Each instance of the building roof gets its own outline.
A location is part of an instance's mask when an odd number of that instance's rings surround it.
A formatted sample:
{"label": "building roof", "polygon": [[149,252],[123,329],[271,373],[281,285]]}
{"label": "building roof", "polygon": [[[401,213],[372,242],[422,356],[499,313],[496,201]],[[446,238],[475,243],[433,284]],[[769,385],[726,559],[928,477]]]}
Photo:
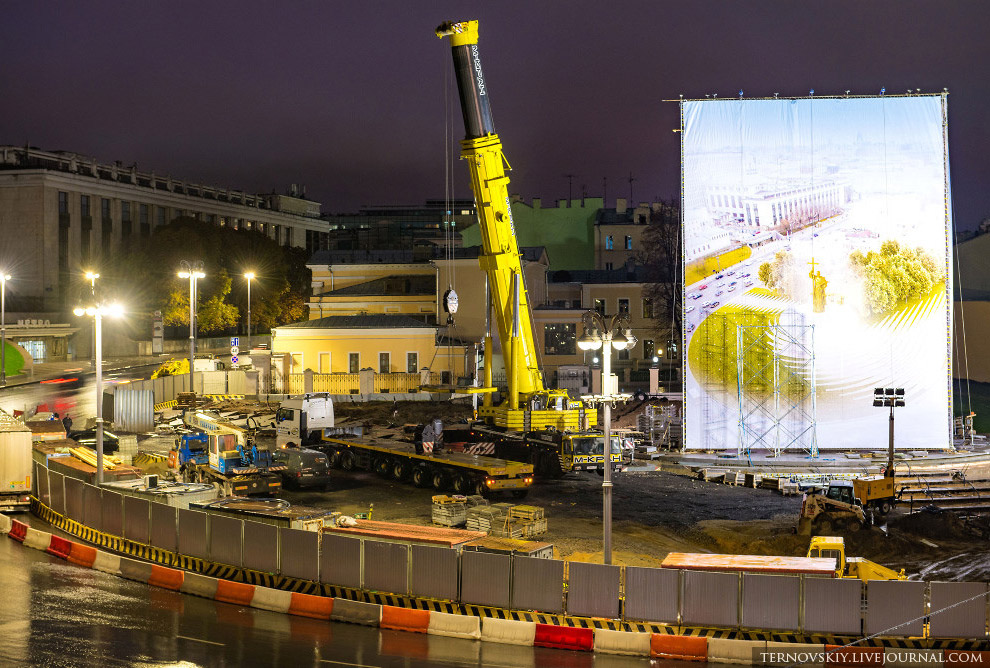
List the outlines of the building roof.
{"label": "building roof", "polygon": [[569,282],[587,284],[638,283],[649,282],[647,270],[644,266],[628,263],[613,270],[567,270],[553,271],[549,273],[549,283],[565,283]]}
{"label": "building roof", "polygon": [[[345,264],[395,264],[424,263],[435,260],[447,259],[447,250],[442,245],[426,244],[415,248],[368,250],[363,249],[343,250],[326,250],[316,251],[307,262],[307,266]],[[546,252],[545,246],[527,246],[520,249],[523,261],[539,262]],[[453,259],[470,259],[479,258],[481,251],[481,246],[452,248]]]}
{"label": "building roof", "polygon": [[315,296],[415,296],[435,295],[437,288],[435,275],[431,274],[422,275],[391,275],[321,293]]}
{"label": "building roof", "polygon": [[435,330],[437,326],[426,323],[422,320],[407,315],[397,314],[360,314],[362,315],[331,316],[283,325],[276,329],[380,329],[403,328],[418,328]]}

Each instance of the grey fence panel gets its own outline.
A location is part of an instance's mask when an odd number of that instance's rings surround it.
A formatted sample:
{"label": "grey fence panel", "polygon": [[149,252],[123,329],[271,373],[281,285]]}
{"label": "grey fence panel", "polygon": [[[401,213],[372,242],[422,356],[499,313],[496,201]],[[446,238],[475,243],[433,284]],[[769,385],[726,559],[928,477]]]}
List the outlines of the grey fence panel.
{"label": "grey fence panel", "polygon": [[625,618],[631,620],[677,623],[679,602],[679,571],[670,569],[635,567],[625,567],[626,587]]}
{"label": "grey fence panel", "polygon": [[324,533],[320,550],[320,582],[347,587],[361,588],[361,539]]}
{"label": "grey fence panel", "polygon": [[86,484],[80,480],[73,478],[66,478],[64,482],[65,488],[65,515],[70,518],[80,522],[84,522],[83,490]]}
{"label": "grey fence panel", "polygon": [[315,581],[319,581],[319,570],[320,554],[318,533],[303,530],[282,528],[279,530],[280,550],[280,570],[282,575]]}
{"label": "grey fence panel", "polygon": [[123,507],[122,496],[118,493],[110,491],[106,489],[101,489],[101,503],[103,526],[104,533],[116,536],[123,536]]}
{"label": "grey fence panel", "polygon": [[[935,637],[945,637],[982,639],[986,637],[986,602],[987,584],[983,582],[942,582],[932,581],[930,585],[930,636]],[[957,606],[942,612],[937,612],[953,605]]]}
{"label": "grey fence panel", "polygon": [[463,551],[461,555],[461,594],[460,598],[462,602],[506,608],[510,606],[510,591],[509,587],[511,556],[470,551]]}
{"label": "grey fence panel", "polygon": [[100,488],[90,485],[86,485],[83,490],[83,500],[85,524],[90,527],[103,532],[102,511],[102,501]]}
{"label": "grey fence panel", "polygon": [[619,600],[620,570],[619,566],[578,562],[569,562],[567,613],[573,615],[595,617],[617,618],[619,614]]}
{"label": "grey fence panel", "polygon": [[160,503],[151,503],[151,543],[156,547],[169,551],[176,551],[178,546],[177,521],[177,508]]}
{"label": "grey fence panel", "polygon": [[511,607],[517,609],[531,610],[552,613],[563,613],[563,595],[564,561],[518,556],[512,558],[512,592]]}
{"label": "grey fence panel", "polygon": [[122,389],[118,387],[114,394],[114,425],[116,429],[133,432],[146,432],[154,430],[154,398],[152,390],[140,389]]}
{"label": "grey fence panel", "polygon": [[182,554],[205,559],[209,558],[207,539],[207,516],[204,512],[179,508],[178,513],[178,551]]}
{"label": "grey fence panel", "polygon": [[150,501],[146,499],[124,496],[123,500],[124,512],[124,537],[147,545],[150,539]]}
{"label": "grey fence panel", "polygon": [[894,580],[888,581],[873,580],[867,584],[867,606],[864,627],[865,633],[898,636],[921,636],[923,631],[923,618],[925,611],[925,595],[926,583]]}
{"label": "grey fence panel", "polygon": [[52,507],[52,500],[49,485],[49,470],[43,465],[37,464],[37,471],[38,497],[41,503],[48,507]]}
{"label": "grey fence panel", "polygon": [[50,471],[49,474],[49,484],[51,499],[51,508],[56,512],[64,515],[65,513],[64,475]]}
{"label": "grey fence panel", "polygon": [[458,586],[458,556],[455,550],[440,547],[413,545],[411,554],[412,558],[409,593],[412,595],[445,600],[457,600]]}
{"label": "grey fence panel", "polygon": [[[227,393],[227,375],[225,371],[207,371],[196,374],[200,377],[196,380],[202,382],[202,393],[207,394],[223,394]],[[199,382],[196,386],[199,387]]]}
{"label": "grey fence panel", "polygon": [[228,394],[246,394],[246,389],[247,385],[246,380],[246,373],[243,371],[228,371],[227,374]]}
{"label": "grey fence panel", "polygon": [[790,576],[780,576],[753,574],[748,573],[743,575],[742,614],[741,623],[743,627],[756,629],[799,630],[800,593],[800,577],[796,575]]}
{"label": "grey fence panel", "polygon": [[34,461],[32,463],[32,475],[30,487],[30,492],[37,497],[40,498],[39,491],[39,478],[42,467],[38,462]]}
{"label": "grey fence panel", "polygon": [[404,595],[408,592],[407,574],[408,570],[408,546],[399,544],[365,539],[364,544],[364,588],[367,589]]}
{"label": "grey fence panel", "polygon": [[241,567],[242,563],[241,547],[242,543],[242,530],[243,520],[215,515],[209,515],[209,531],[210,559],[215,562]]}
{"label": "grey fence panel", "polygon": [[861,580],[804,577],[804,631],[808,632],[857,634],[861,632],[861,608],[862,584]]}
{"label": "grey fence panel", "polygon": [[245,521],[243,527],[243,567],[263,572],[274,573],[278,572],[278,528],[272,525],[253,521]]}
{"label": "grey fence panel", "polygon": [[683,575],[682,623],[686,625],[692,624],[725,627],[736,627],[738,623],[738,589],[739,575],[734,573],[717,573],[686,570]]}

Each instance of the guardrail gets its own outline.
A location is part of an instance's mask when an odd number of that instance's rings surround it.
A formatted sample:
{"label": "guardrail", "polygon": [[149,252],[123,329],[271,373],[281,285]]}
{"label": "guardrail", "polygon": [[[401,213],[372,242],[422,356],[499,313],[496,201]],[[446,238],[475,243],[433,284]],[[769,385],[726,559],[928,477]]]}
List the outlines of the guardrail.
{"label": "guardrail", "polygon": [[49,470],[43,463],[35,462],[34,490],[40,504],[86,528],[148,547],[148,553],[180,567],[194,559],[221,565],[223,572],[251,571],[264,574],[276,587],[289,588],[301,581],[399,597],[448,602],[469,613],[480,614],[479,607],[503,610],[509,618],[521,611],[605,620],[606,626],[677,628],[687,635],[708,635],[712,629],[757,633],[772,638],[856,637],[878,634],[900,640],[922,638],[927,643],[949,638],[985,641],[987,637],[987,582],[862,581],[805,576],[721,573],[607,565],[478,552],[305,531],[176,508],[100,488]]}

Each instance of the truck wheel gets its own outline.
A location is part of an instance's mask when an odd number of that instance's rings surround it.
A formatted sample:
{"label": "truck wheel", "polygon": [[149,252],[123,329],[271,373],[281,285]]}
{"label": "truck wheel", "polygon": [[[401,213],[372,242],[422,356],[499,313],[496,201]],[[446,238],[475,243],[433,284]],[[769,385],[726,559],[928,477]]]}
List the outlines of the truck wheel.
{"label": "truck wheel", "polygon": [[339,450],[333,450],[329,456],[329,466],[332,468],[340,468],[341,464],[341,454]]}
{"label": "truck wheel", "polygon": [[844,524],[843,528],[847,531],[851,533],[857,532],[863,528],[861,523],[858,519],[854,518],[849,518]]}
{"label": "truck wheel", "polygon": [[475,495],[486,497],[488,496],[489,492],[488,488],[485,484],[483,479],[479,478],[480,479],[475,480],[473,485],[474,489],[473,491]]}
{"label": "truck wheel", "polygon": [[454,493],[461,495],[467,495],[471,493],[471,481],[463,474],[459,474],[454,477],[452,482]]}
{"label": "truck wheel", "polygon": [[433,487],[436,491],[444,491],[447,489],[449,482],[449,477],[443,470],[435,470],[433,474],[431,482]]}
{"label": "truck wheel", "polygon": [[388,477],[391,472],[391,466],[389,460],[385,458],[381,458],[376,461],[375,466],[375,471],[382,477]]}
{"label": "truck wheel", "polygon": [[830,517],[824,515],[817,517],[813,524],[812,531],[813,535],[830,535],[834,533],[834,528]]}
{"label": "truck wheel", "polygon": [[352,471],[355,467],[355,463],[353,453],[349,452],[342,452],[341,455],[341,468],[346,471]]}
{"label": "truck wheel", "polygon": [[879,512],[883,517],[890,513],[892,509],[892,505],[890,501],[884,501],[879,504]]}
{"label": "truck wheel", "polygon": [[429,476],[429,470],[423,466],[417,466],[412,473],[412,483],[418,487],[428,487],[432,479]]}
{"label": "truck wheel", "polygon": [[408,476],[409,468],[406,462],[397,459],[392,465],[391,473],[393,478],[398,481],[404,481]]}

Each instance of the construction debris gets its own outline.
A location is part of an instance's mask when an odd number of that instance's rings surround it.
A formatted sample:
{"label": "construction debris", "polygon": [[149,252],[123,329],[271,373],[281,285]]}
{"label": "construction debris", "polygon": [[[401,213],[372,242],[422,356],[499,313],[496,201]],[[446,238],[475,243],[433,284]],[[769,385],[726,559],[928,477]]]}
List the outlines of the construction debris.
{"label": "construction debris", "polygon": [[432,497],[433,504],[432,511],[432,522],[437,525],[451,527],[463,527],[467,521],[467,497],[459,495],[450,496],[444,495],[436,495]]}

